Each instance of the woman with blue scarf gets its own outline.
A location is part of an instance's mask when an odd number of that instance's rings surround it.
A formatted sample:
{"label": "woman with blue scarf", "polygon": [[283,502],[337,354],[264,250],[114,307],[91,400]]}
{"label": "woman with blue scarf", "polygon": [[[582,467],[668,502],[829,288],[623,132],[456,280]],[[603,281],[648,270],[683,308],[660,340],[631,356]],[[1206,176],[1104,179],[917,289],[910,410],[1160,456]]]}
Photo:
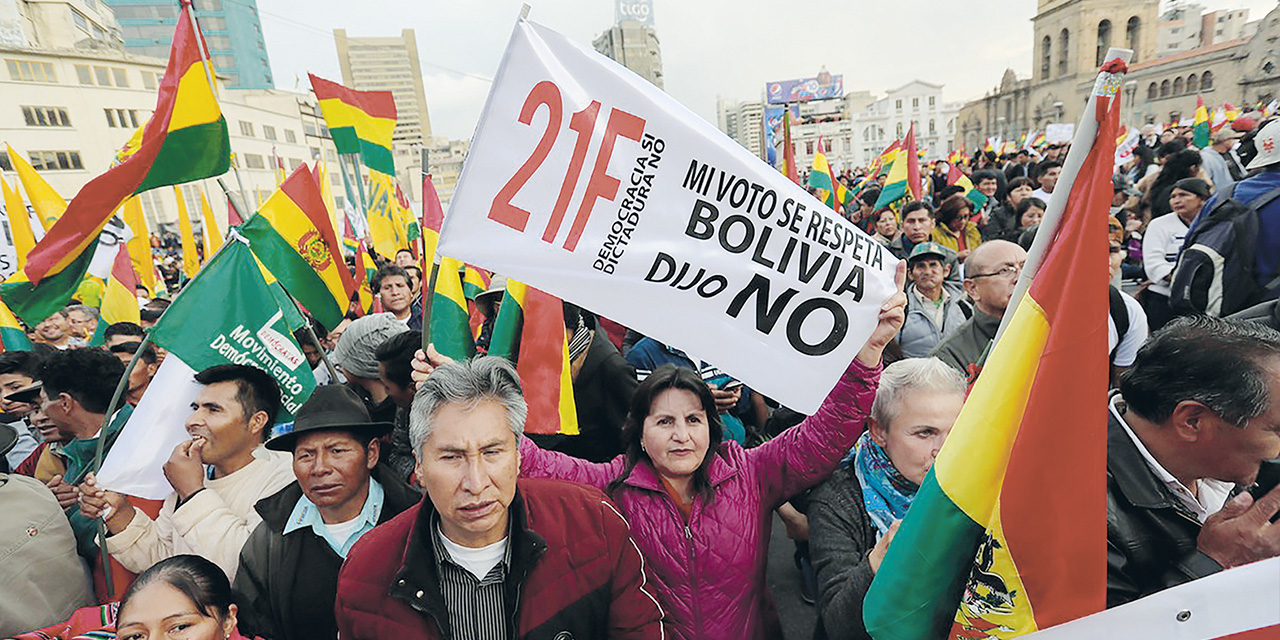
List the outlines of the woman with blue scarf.
{"label": "woman with blue scarf", "polygon": [[901,360],[884,368],[872,408],[869,427],[831,478],[813,491],[809,505],[810,556],[817,575],[819,615],[814,636],[815,640],[828,639],[827,629],[840,638],[869,638],[864,628],[862,610],[864,597],[897,529],[960,411],[965,395],[965,377],[934,357]]}

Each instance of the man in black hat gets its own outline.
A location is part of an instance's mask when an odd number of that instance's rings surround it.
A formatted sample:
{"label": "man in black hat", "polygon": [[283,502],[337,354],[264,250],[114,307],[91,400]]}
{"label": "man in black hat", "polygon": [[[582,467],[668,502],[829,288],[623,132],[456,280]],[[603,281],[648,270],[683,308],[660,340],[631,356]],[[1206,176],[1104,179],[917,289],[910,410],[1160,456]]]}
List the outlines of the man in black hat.
{"label": "man in black hat", "polygon": [[263,520],[244,545],[234,583],[240,605],[238,620],[241,631],[275,640],[337,638],[334,604],[339,570],[352,545],[369,530],[415,504],[419,497],[383,465],[378,465],[382,441],[377,439],[392,431],[391,423],[372,422],[363,401],[352,389],[341,385],[320,386],[298,411],[293,430],[266,442],[267,448],[292,453],[296,482],[257,503],[256,508]]}

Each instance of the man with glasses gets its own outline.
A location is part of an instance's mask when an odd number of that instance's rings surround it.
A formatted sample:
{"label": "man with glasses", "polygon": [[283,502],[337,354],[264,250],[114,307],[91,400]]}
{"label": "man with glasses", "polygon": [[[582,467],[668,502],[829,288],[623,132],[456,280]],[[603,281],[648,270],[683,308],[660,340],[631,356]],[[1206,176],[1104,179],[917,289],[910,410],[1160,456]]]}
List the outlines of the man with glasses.
{"label": "man with glasses", "polygon": [[973,381],[980,370],[978,364],[995,335],[1010,301],[1017,279],[1026,260],[1026,251],[1016,244],[1002,240],[992,240],[976,247],[966,261],[964,289],[974,308],[974,314],[952,334],[941,342],[931,354],[964,373]]}

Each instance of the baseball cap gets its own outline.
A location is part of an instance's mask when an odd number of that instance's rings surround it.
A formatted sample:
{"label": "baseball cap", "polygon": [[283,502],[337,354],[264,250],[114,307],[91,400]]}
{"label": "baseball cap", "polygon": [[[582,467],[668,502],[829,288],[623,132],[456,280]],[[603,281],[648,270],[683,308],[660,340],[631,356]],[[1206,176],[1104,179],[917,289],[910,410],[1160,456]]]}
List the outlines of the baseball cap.
{"label": "baseball cap", "polygon": [[935,242],[928,241],[917,244],[907,258],[908,266],[925,257],[934,256],[944,260],[948,257],[946,248]]}
{"label": "baseball cap", "polygon": [[1257,156],[1247,165],[1246,170],[1252,170],[1280,163],[1280,120],[1273,120],[1265,125],[1258,133],[1254,139],[1254,143],[1257,150]]}
{"label": "baseball cap", "polygon": [[1245,115],[1239,117],[1232,123],[1231,128],[1236,131],[1243,133],[1251,132],[1257,125],[1257,120],[1252,116]]}

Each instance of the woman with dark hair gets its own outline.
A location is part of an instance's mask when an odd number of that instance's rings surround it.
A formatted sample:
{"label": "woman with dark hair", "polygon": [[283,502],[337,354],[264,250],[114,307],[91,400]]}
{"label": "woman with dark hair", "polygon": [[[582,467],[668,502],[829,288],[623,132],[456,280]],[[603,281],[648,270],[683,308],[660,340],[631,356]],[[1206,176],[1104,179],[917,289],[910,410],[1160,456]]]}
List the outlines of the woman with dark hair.
{"label": "woman with dark hair", "polygon": [[[624,454],[607,463],[593,463],[540,449],[525,437],[521,441],[521,476],[565,479],[605,490],[630,522],[633,538],[644,556],[673,638],[782,638],[780,624],[765,583],[765,570],[773,513],[784,501],[830,476],[864,429],[879,380],[882,353],[903,324],[905,297],[900,291],[882,306],[877,327],[816,414],[761,445],[749,450],[724,439],[713,396],[696,372],[671,366],[660,366],[636,389],[623,435]],[[899,291],[905,280],[905,262],[895,274]]]}
{"label": "woman with dark hair", "polygon": [[1148,317],[1149,330],[1153,332],[1162,327],[1174,317],[1169,301],[1171,280],[1183,242],[1191,224],[1210,196],[1210,184],[1198,178],[1186,178],[1172,185],[1168,199],[1171,206],[1171,212],[1152,220],[1149,224],[1143,238],[1142,253],[1144,270],[1150,284],[1142,296],[1143,305]]}
{"label": "woman with dark hair", "polygon": [[1002,205],[998,207],[992,212],[990,221],[982,230],[983,241],[1002,239],[1015,241],[1020,233],[1018,229],[1018,217],[1016,211],[1019,204],[1024,200],[1032,195],[1035,185],[1029,177],[1018,177],[1010,181],[1008,187],[1008,194]]}
{"label": "woman with dark hair", "polygon": [[122,640],[143,640],[179,638],[183,640],[235,640],[243,638],[236,629],[237,606],[233,602],[232,590],[225,574],[217,565],[199,555],[178,555],[163,560],[139,575],[123,596],[117,615],[117,639]]}
{"label": "woman with dark hair", "polygon": [[965,260],[971,251],[982,242],[981,232],[971,219],[974,214],[974,203],[961,194],[949,196],[939,207],[936,214],[937,223],[932,234],[932,239],[943,246],[955,251],[960,261]]}
{"label": "woman with dark hair", "polygon": [[1166,157],[1159,173],[1155,178],[1147,194],[1144,202],[1150,214],[1150,219],[1154,219],[1167,214],[1171,212],[1170,196],[1175,184],[1186,178],[1197,178],[1200,172],[1201,160],[1200,152],[1193,148],[1186,148],[1176,152]]}

